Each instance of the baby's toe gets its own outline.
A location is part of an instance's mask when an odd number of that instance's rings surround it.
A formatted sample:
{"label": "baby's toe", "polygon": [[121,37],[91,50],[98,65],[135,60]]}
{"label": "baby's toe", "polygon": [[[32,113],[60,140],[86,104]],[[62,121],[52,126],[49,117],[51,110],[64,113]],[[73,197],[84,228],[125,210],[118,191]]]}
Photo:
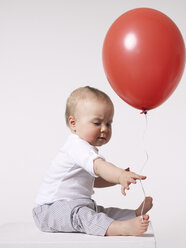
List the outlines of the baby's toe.
{"label": "baby's toe", "polygon": [[146,214],[141,217],[145,220],[149,220],[149,215],[146,215]]}

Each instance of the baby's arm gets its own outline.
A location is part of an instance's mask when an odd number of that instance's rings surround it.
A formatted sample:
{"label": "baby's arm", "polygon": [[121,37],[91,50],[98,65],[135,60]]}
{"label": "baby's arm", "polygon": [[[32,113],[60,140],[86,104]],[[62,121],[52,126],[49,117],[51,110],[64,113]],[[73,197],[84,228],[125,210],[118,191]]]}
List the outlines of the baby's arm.
{"label": "baby's arm", "polygon": [[99,158],[94,161],[94,170],[95,174],[101,177],[105,180],[113,184],[121,184],[122,188],[122,194],[125,195],[126,195],[125,191],[126,189],[129,190],[129,186],[131,183],[135,184],[136,182],[136,180],[143,180],[147,178],[144,176],[142,176],[128,170],[126,170],[119,168],[113,164],[104,160],[100,158]]}

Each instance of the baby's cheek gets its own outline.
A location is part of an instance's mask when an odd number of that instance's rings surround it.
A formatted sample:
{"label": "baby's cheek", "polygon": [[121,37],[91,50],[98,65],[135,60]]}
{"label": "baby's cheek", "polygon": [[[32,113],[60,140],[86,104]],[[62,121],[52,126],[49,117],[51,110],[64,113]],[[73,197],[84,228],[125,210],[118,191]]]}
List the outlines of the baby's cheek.
{"label": "baby's cheek", "polygon": [[95,131],[93,130],[86,130],[85,128],[84,133],[84,138],[85,136],[88,142],[89,140],[89,142],[94,140],[95,138],[96,136],[97,138],[97,135]]}
{"label": "baby's cheek", "polygon": [[107,136],[108,138],[107,137],[108,141],[109,141],[112,135],[112,132],[110,131]]}
{"label": "baby's cheek", "polygon": [[94,130],[93,131],[89,133],[89,138],[93,140],[97,138],[99,136],[99,132],[98,132]]}

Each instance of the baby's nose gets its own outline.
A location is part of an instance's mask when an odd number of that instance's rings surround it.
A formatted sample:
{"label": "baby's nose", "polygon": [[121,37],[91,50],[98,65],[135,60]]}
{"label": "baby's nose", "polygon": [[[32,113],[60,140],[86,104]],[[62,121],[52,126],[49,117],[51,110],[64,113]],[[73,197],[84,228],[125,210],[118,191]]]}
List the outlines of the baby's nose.
{"label": "baby's nose", "polygon": [[102,125],[101,128],[101,132],[106,132],[107,130],[107,126],[106,125]]}

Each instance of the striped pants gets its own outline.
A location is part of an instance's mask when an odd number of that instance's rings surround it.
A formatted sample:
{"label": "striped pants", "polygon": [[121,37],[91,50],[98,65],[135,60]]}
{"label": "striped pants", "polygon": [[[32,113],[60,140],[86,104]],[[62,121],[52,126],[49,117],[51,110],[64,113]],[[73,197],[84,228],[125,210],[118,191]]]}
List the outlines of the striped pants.
{"label": "striped pants", "polygon": [[91,199],[76,199],[78,200],[67,201],[63,200],[54,202],[55,203],[49,204],[39,205],[33,209],[33,217],[35,222],[37,226],[41,231],[48,232],[79,232],[94,235],[104,236],[110,224],[115,220],[127,220],[136,217],[134,210],[123,209],[117,208],[105,208],[101,206],[96,205],[95,201]]}

